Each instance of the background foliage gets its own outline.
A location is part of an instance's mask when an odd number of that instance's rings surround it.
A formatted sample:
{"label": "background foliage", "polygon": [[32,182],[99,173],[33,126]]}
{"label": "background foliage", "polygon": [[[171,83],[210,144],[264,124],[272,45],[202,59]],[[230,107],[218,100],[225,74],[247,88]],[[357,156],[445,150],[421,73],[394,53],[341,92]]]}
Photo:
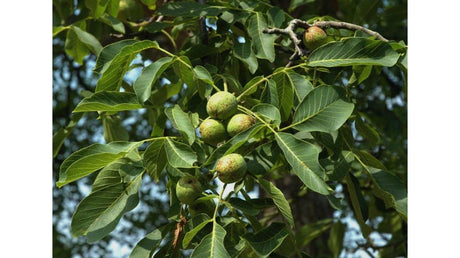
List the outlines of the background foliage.
{"label": "background foliage", "polygon": [[[229,2],[232,7],[253,11],[218,17],[222,3],[210,1],[206,7],[188,1],[183,9],[179,4],[161,8],[162,2],[140,1],[138,11],[124,16],[118,12],[117,1],[53,1],[53,143],[56,156],[53,160],[54,181],[59,182],[59,169],[70,154],[94,143],[106,143],[117,140],[136,142],[162,134],[162,129],[154,126],[170,117],[163,112],[162,102],[172,108],[184,95],[180,81],[199,87],[201,96],[210,95],[210,83],[222,88],[224,80],[232,92],[243,93],[264,76],[275,74],[272,79],[278,85],[304,79],[305,83],[293,92],[275,90],[271,92],[254,91],[254,100],[260,94],[270,103],[273,93],[278,95],[279,115],[268,107],[259,107],[258,113],[266,114],[280,128],[287,127],[292,105],[299,105],[306,112],[296,112],[292,118],[293,124],[305,119],[309,104],[301,99],[314,96],[304,89],[312,88],[307,83],[332,85],[346,89],[347,101],[341,103],[339,98],[329,98],[332,108],[346,109],[347,103],[353,103],[355,111],[342,129],[343,143],[351,145],[342,150],[334,142],[328,129],[331,125],[322,128],[319,122],[299,123],[294,129],[317,131],[300,137],[324,147],[319,156],[326,171],[345,171],[328,175],[335,187],[335,197],[343,200],[338,204],[340,211],[334,211],[328,199],[311,191],[306,191],[297,177],[286,175],[282,166],[272,171],[271,176],[277,188],[266,180],[257,182],[267,191],[260,191],[256,185],[254,194],[277,196],[279,188],[290,202],[293,219],[281,210],[289,225],[295,223],[296,247],[314,257],[367,252],[384,256],[406,255],[406,226],[404,195],[398,199],[407,180],[406,81],[406,66],[402,57],[396,65],[385,63],[374,63],[377,57],[367,62],[328,64],[319,61],[328,59],[327,53],[340,53],[344,46],[328,45],[332,50],[314,53],[309,58],[312,67],[319,68],[299,74],[283,69],[272,71],[286,64],[292,51],[287,38],[255,33],[265,26],[283,27],[290,17],[308,20],[317,17],[330,17],[366,26],[392,40],[386,53],[404,53],[406,40],[406,1],[249,1],[239,4]],[[139,206],[117,219],[121,220],[114,232],[101,239],[102,233],[87,237],[88,241],[100,240],[89,245],[84,237],[71,238],[70,220],[78,203],[91,192],[95,191],[97,179],[95,173],[53,191],[53,252],[56,257],[104,255],[111,251],[115,255],[131,250],[138,241],[151,232],[153,240],[158,238],[158,232],[152,230],[165,224],[172,215],[167,196],[165,175],[154,174],[142,178],[142,185],[131,184],[137,180],[127,179],[134,188],[139,187]],[[279,133],[275,139],[291,166],[296,167],[286,149],[299,144],[290,134]],[[280,223],[272,223],[262,235],[272,235],[279,240],[288,239]],[[330,29],[331,40],[353,35],[350,31]],[[181,129],[167,122],[164,135],[179,136]],[[210,33],[201,32],[199,15],[207,14]],[[244,236],[260,256],[267,250],[258,249],[256,243],[257,235]],[[146,49],[162,49],[183,57],[184,63],[165,55],[163,51],[139,51]],[[259,216],[269,221],[281,219],[265,208]],[[113,146],[114,149],[101,151],[117,156],[120,150],[133,146]],[[153,108],[139,111],[140,103],[149,99],[159,100],[148,104]],[[198,113],[202,119],[205,110],[193,109],[201,105],[189,104],[185,109]],[[115,90],[120,87],[126,90],[124,94],[104,95],[104,90]],[[157,19],[159,14],[165,17],[162,22],[144,23],[153,15]],[[232,203],[236,207],[250,214],[254,208]],[[317,87],[314,92],[328,91],[337,92],[330,87]],[[117,188],[126,186],[108,182],[100,182],[106,186]],[[340,42],[353,49],[354,38]],[[145,41],[128,41],[133,38],[155,40],[158,45]],[[114,42],[124,42],[115,49],[105,47]],[[193,136],[184,129],[186,141],[193,142]],[[223,230],[213,222],[214,231],[221,235]],[[119,54],[107,65],[123,46],[127,55]],[[132,164],[128,173],[136,174],[136,164]],[[307,185],[321,193],[321,186]],[[152,84],[155,80],[153,96],[149,96]],[[270,89],[273,83],[269,81],[264,89]],[[231,47],[234,58],[227,58]],[[189,103],[200,103],[198,97]],[[195,76],[197,82],[186,81]],[[239,37],[245,38],[246,42],[238,42]],[[281,9],[288,15],[279,16]],[[121,106],[112,105],[117,99]],[[395,197],[395,204],[387,192]],[[135,208],[127,205],[126,211]],[[103,75],[93,73],[93,69]],[[94,91],[102,93],[90,95]],[[394,188],[384,188],[396,184]]]}

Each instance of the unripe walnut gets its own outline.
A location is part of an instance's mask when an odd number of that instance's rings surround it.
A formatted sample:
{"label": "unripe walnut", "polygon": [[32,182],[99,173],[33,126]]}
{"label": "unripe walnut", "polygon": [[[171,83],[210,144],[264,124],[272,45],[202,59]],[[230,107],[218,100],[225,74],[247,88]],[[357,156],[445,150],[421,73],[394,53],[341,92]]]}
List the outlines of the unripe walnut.
{"label": "unripe walnut", "polygon": [[187,175],[183,177],[177,182],[176,189],[176,193],[177,197],[181,202],[185,204],[189,204],[193,203],[196,199],[202,195],[202,190],[201,185],[197,178],[191,175]]}
{"label": "unripe walnut", "polygon": [[307,29],[304,34],[303,41],[304,44],[308,49],[313,50],[326,43],[327,41],[327,35],[325,31],[320,28],[315,26],[312,26]]}
{"label": "unripe walnut", "polygon": [[242,179],[245,174],[247,167],[246,163],[242,155],[234,153],[230,154],[224,156],[218,160],[216,168],[218,178],[224,183],[231,183],[236,182]]}
{"label": "unripe walnut", "polygon": [[194,217],[199,214],[201,213],[205,213],[206,214],[210,217],[212,217],[214,213],[215,207],[216,207],[214,201],[210,199],[206,200],[201,200],[199,199],[195,201],[190,205],[189,206],[189,211],[192,217]]}
{"label": "unripe walnut", "polygon": [[237,134],[247,130],[248,129],[253,126],[255,122],[254,118],[248,115],[244,114],[235,114],[229,121],[227,125],[227,131],[229,135],[233,137]]}
{"label": "unripe walnut", "polygon": [[224,125],[222,122],[212,119],[208,118],[201,123],[199,128],[201,137],[203,141],[207,143],[212,145],[216,145],[221,142],[227,139],[228,135]]}
{"label": "unripe walnut", "polygon": [[238,102],[235,96],[228,92],[221,91],[221,92],[216,93],[209,98],[206,108],[207,112],[211,117],[220,119],[224,120],[230,117],[237,112],[237,108]]}

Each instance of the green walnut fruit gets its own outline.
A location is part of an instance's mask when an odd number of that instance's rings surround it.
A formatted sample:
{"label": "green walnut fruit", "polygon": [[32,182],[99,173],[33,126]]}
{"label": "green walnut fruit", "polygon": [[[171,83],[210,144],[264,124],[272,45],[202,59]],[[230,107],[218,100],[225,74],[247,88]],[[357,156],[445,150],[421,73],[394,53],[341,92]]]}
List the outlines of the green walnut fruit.
{"label": "green walnut fruit", "polygon": [[320,28],[315,26],[310,26],[304,34],[303,42],[306,47],[311,50],[313,50],[326,43],[327,41],[327,35],[324,30]]}
{"label": "green walnut fruit", "polygon": [[233,137],[237,134],[247,130],[248,129],[253,126],[255,122],[254,118],[248,115],[244,114],[235,114],[229,121],[227,125],[227,131],[229,135]]}
{"label": "green walnut fruit", "polygon": [[233,153],[234,154],[229,154],[224,156],[218,160],[216,168],[218,178],[224,183],[231,183],[236,182],[243,178],[247,169],[246,163],[242,155]]}
{"label": "green walnut fruit", "polygon": [[206,200],[201,200],[199,199],[195,201],[190,205],[189,206],[189,211],[192,217],[194,217],[199,214],[201,213],[205,213],[206,214],[210,217],[212,217],[214,213],[215,207],[216,207],[214,201],[210,199]]}
{"label": "green walnut fruit", "polygon": [[212,145],[216,145],[221,142],[227,139],[228,135],[224,125],[222,122],[212,119],[208,118],[201,123],[199,128],[201,137],[203,141],[207,143]]}
{"label": "green walnut fruit", "polygon": [[202,195],[202,190],[201,185],[197,178],[191,175],[187,175],[183,177],[177,182],[176,189],[176,194],[178,199],[183,203],[188,204],[192,204],[196,199]]}
{"label": "green walnut fruit", "polygon": [[224,120],[230,117],[237,112],[237,108],[238,102],[235,96],[228,92],[221,91],[221,92],[216,93],[209,98],[206,108],[207,112],[211,117],[219,119]]}

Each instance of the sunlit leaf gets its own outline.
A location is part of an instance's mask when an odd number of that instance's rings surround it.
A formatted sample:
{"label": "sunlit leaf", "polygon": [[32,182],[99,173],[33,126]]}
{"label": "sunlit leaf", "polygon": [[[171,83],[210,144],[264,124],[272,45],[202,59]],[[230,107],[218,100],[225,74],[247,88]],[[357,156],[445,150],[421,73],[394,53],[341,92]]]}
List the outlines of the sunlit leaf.
{"label": "sunlit leaf", "polygon": [[164,146],[168,162],[172,167],[179,168],[189,168],[193,167],[193,165],[197,160],[197,156],[195,152],[191,148],[191,147],[183,143],[171,140],[170,138],[167,138]]}
{"label": "sunlit leaf", "polygon": [[163,57],[154,62],[148,66],[144,68],[142,72],[136,80],[133,85],[134,90],[138,98],[139,102],[143,103],[149,98],[152,93],[152,89],[153,85],[158,79],[161,75],[169,66],[172,62],[174,58],[168,57]]}
{"label": "sunlit leaf", "polygon": [[73,236],[87,235],[88,242],[94,242],[100,240],[111,232],[116,226],[123,215],[137,206],[138,202],[138,192],[141,182],[142,173],[129,182],[123,182],[120,174],[118,170],[108,168],[102,171],[98,177],[103,177],[118,178],[118,180],[104,180],[104,185],[99,187],[98,190],[93,192],[80,202],[72,218],[71,231]]}
{"label": "sunlit leaf", "polygon": [[189,115],[183,111],[182,110],[179,105],[175,105],[174,107],[169,107],[165,108],[165,113],[168,118],[171,122],[174,128],[178,129],[186,138],[188,141],[189,145],[192,145],[195,140],[195,130],[190,119]]}
{"label": "sunlit leaf", "polygon": [[104,47],[100,53],[97,58],[95,67],[93,70],[94,72],[99,73],[104,70],[106,70],[102,68],[107,68],[108,65],[113,59],[121,50],[123,48],[126,46],[131,45],[139,41],[131,39],[126,39],[128,40],[122,40],[108,45]]}
{"label": "sunlit leaf", "polygon": [[143,160],[145,168],[147,172],[155,182],[158,182],[162,172],[165,168],[167,163],[166,153],[164,149],[165,140],[163,137],[158,139],[154,139],[147,148],[144,153]]}
{"label": "sunlit leaf", "polygon": [[274,106],[270,104],[262,103],[255,106],[254,106],[252,110],[268,123],[272,123],[273,124],[277,127],[280,125],[281,121],[281,117],[280,112],[277,107]]}
{"label": "sunlit leaf", "polygon": [[288,162],[292,167],[293,171],[307,187],[314,191],[327,196],[332,190],[325,182],[325,174],[318,161],[319,150],[310,143],[297,139],[293,135],[286,133],[276,133],[276,141],[283,152]]}
{"label": "sunlit leaf", "polygon": [[129,66],[131,62],[141,51],[152,48],[158,48],[158,43],[154,41],[145,40],[143,41],[133,43],[135,44],[124,46],[115,56],[103,72],[100,78],[97,83],[95,91],[97,92],[102,91],[115,91],[119,89],[123,80],[125,74],[128,70]]}
{"label": "sunlit leaf", "polygon": [[277,36],[275,35],[263,33],[263,30],[268,27],[266,20],[262,13],[256,12],[248,18],[248,30],[249,34],[252,38],[252,45],[255,50],[255,54],[257,58],[266,59],[272,62],[275,60],[275,56],[274,41]]}
{"label": "sunlit leaf", "polygon": [[108,144],[94,144],[79,150],[70,155],[61,165],[59,175],[59,181],[55,184],[60,187],[88,175],[93,172],[124,156],[132,150],[140,146],[143,142],[112,142]]}
{"label": "sunlit leaf", "polygon": [[122,126],[122,123],[120,118],[116,115],[103,115],[102,118],[103,127],[104,133],[103,132],[104,138],[107,143],[115,141],[128,141],[129,139],[129,133],[126,128]]}
{"label": "sunlit leaf", "polygon": [[225,229],[214,221],[212,232],[204,237],[200,243],[193,251],[191,255],[192,258],[212,258],[216,257],[223,258],[228,258],[230,257],[224,245],[224,240],[226,233]]}
{"label": "sunlit leaf", "polygon": [[94,93],[94,94],[89,97],[83,99],[76,107],[73,112],[78,112],[101,111],[120,111],[136,109],[142,108],[142,105],[139,103],[135,94],[130,92],[103,91]]}
{"label": "sunlit leaf", "polygon": [[389,44],[380,40],[373,40],[365,38],[350,38],[340,41],[331,42],[320,47],[313,51],[308,58],[307,65],[311,67],[323,66],[324,67],[333,67],[357,65],[372,65],[391,66],[395,65],[399,57],[399,54],[393,50]]}
{"label": "sunlit leaf", "polygon": [[320,86],[311,91],[303,100],[296,109],[293,120],[294,128],[300,131],[307,132],[313,131],[330,132],[337,130],[342,126],[351,114],[354,108],[354,104],[345,101],[342,96],[341,89],[337,87],[327,86]]}

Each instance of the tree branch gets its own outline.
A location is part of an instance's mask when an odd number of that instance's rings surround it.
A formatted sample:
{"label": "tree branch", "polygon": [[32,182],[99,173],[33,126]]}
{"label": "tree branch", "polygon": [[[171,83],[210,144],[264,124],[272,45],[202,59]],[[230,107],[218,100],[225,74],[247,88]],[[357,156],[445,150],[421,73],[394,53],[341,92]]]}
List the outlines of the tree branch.
{"label": "tree branch", "polygon": [[285,66],[288,67],[294,63],[292,62],[302,56],[304,56],[309,53],[309,52],[301,47],[301,41],[295,31],[299,27],[306,29],[310,27],[315,26],[322,28],[343,28],[351,30],[357,30],[362,31],[372,36],[374,36],[378,39],[387,42],[389,41],[378,33],[358,25],[344,22],[330,21],[318,21],[311,24],[308,23],[299,19],[294,19],[289,22],[287,27],[283,29],[277,28],[265,28],[262,33],[273,34],[281,34],[288,35],[294,44],[295,51],[294,52],[289,59],[289,63]]}
{"label": "tree branch", "polygon": [[388,42],[389,40],[380,35],[379,33],[366,28],[365,27],[350,23],[345,22],[329,21],[316,21],[318,22],[314,22],[312,26],[315,26],[323,28],[330,28],[328,27],[337,28],[343,28],[351,30],[357,30],[362,31],[369,35],[374,36],[378,39],[384,41],[384,42]]}

